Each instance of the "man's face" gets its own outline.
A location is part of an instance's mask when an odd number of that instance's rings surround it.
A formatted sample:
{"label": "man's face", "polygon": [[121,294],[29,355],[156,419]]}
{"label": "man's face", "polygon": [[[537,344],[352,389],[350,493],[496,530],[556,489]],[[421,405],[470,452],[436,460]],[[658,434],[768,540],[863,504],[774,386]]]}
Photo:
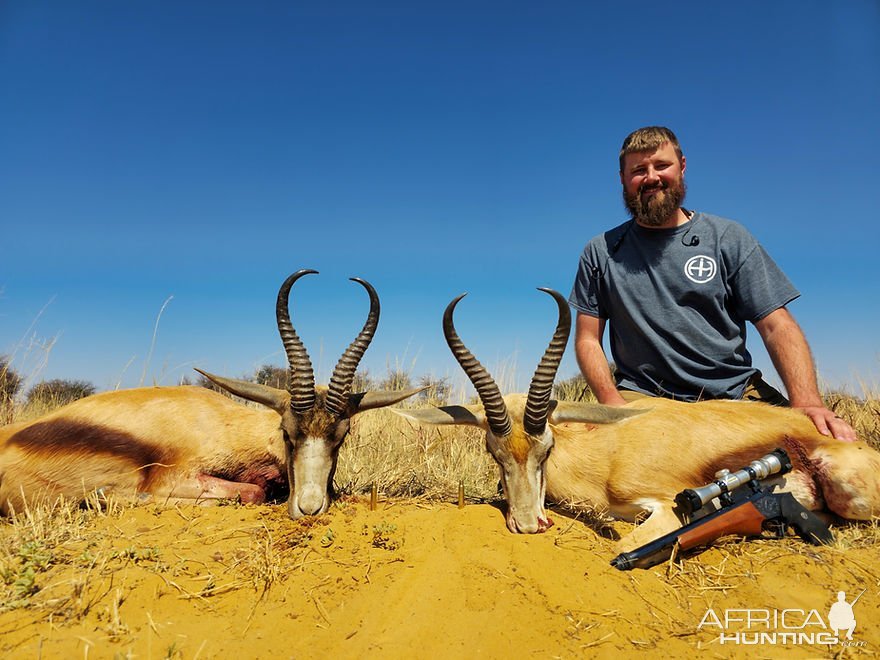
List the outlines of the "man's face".
{"label": "man's face", "polygon": [[685,187],[683,176],[686,165],[683,155],[680,161],[672,144],[667,142],[653,151],[637,152],[625,155],[621,176],[624,204],[634,219],[642,225],[660,227],[665,225],[672,219],[685,198]]}

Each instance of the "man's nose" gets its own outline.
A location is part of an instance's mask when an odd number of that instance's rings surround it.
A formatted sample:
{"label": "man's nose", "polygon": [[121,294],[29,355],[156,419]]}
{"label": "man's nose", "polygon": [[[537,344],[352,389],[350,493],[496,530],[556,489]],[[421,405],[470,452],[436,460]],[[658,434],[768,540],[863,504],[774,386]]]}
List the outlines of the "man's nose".
{"label": "man's nose", "polygon": [[652,184],[659,182],[659,175],[656,169],[652,167],[648,167],[645,171],[645,183]]}

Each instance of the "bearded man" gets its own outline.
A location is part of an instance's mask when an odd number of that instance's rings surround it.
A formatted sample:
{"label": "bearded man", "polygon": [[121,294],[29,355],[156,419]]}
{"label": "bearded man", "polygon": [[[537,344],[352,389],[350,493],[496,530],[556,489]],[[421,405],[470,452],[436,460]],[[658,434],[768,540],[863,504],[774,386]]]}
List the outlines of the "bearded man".
{"label": "bearded man", "polygon": [[[583,253],[569,302],[577,312],[575,349],[579,367],[600,403],[619,406],[638,396],[661,396],[687,401],[716,398],[761,400],[777,405],[792,405],[807,414],[821,433],[848,441],[857,439],[852,428],[824,405],[819,393],[809,344],[786,305],[801,295],[753,236],[739,223],[684,207],[686,161],[677,138],[669,128],[652,126],[638,129],[625,138],[619,157],[624,203],[632,219],[590,240]],[[765,382],[746,348],[746,322],[756,327],[788,394],[789,400]],[[610,348],[616,371],[613,376],[601,343],[607,321],[610,329]]]}

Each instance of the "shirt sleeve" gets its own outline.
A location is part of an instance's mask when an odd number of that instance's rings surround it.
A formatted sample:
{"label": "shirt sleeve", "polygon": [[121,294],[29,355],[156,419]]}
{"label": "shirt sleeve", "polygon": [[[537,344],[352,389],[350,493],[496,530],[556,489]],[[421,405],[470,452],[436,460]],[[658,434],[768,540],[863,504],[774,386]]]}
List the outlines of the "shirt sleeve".
{"label": "shirt sleeve", "polygon": [[800,293],[760,244],[755,243],[754,248],[750,251],[732,279],[732,286],[736,308],[743,319],[753,323],[760,320],[772,312],[786,305],[798,297]]}
{"label": "shirt sleeve", "polygon": [[585,249],[580,259],[577,273],[569,299],[569,304],[576,310],[581,313],[600,318],[607,318],[601,308],[599,297],[599,288],[600,278],[596,255],[589,244]]}

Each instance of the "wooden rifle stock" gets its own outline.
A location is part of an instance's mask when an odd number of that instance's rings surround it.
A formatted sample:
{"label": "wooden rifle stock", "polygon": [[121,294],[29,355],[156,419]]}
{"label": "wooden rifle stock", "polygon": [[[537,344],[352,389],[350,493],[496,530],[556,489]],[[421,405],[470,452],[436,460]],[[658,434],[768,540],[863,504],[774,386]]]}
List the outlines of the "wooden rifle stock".
{"label": "wooden rifle stock", "polygon": [[621,570],[636,568],[648,568],[669,559],[676,545],[682,550],[688,550],[711,542],[724,535],[735,534],[746,536],[758,536],[768,524],[781,536],[790,525],[804,541],[815,544],[830,544],[833,539],[831,533],[821,520],[807,510],[789,493],[776,494],[760,489],[746,496],[741,496],[732,503],[699,519],[654,540],[630,552],[622,553],[611,561],[611,565]]}
{"label": "wooden rifle stock", "polygon": [[756,536],[761,534],[765,517],[749,499],[743,503],[723,510],[723,514],[698,525],[685,527],[678,537],[678,543],[681,550],[686,550],[708,544],[724,535],[734,534],[744,536]]}

